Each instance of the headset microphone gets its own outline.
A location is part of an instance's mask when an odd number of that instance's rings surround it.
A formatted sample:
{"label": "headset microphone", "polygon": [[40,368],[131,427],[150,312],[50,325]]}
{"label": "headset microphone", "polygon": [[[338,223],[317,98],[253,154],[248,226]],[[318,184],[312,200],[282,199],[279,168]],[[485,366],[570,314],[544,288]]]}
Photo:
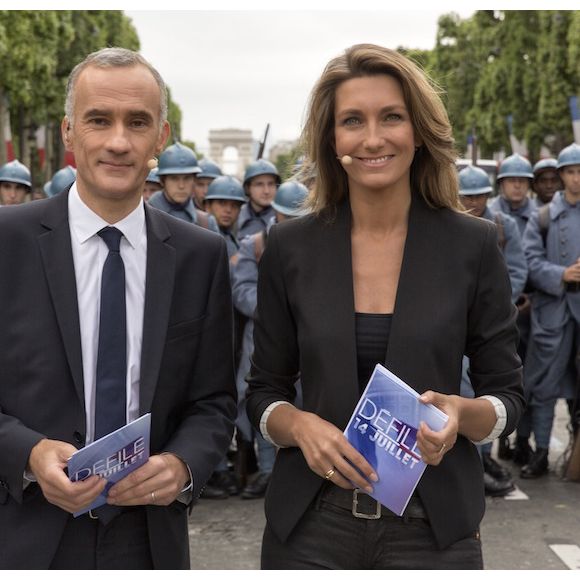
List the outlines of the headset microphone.
{"label": "headset microphone", "polygon": [[351,165],[353,161],[352,157],[348,155],[344,155],[341,157],[337,157],[343,165]]}

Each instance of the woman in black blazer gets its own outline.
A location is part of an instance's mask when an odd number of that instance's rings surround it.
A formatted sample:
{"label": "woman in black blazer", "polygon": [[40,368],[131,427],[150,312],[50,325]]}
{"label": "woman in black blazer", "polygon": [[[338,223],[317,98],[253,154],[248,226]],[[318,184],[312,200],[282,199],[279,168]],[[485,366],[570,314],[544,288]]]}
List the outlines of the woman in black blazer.
{"label": "woman in black blazer", "polygon": [[[485,507],[481,464],[473,442],[508,434],[515,428],[523,407],[520,361],[516,353],[517,333],[508,277],[498,246],[494,224],[461,213],[451,127],[437,91],[419,68],[399,53],[373,45],[357,45],[330,61],[313,91],[303,136],[308,160],[316,169],[316,182],[308,199],[312,214],[272,228],[260,266],[254,352],[247,406],[251,422],[280,447],[266,500],[267,523],[262,550],[262,568],[482,568],[479,526]],[[421,401],[436,405],[450,417],[446,427],[437,433],[422,425],[417,436],[418,449],[428,466],[402,518],[383,507],[381,519],[371,520],[352,513],[375,514],[376,502],[363,493],[353,511],[353,485],[367,491],[377,478],[372,468],[342,434],[376,362],[380,362],[422,394]],[[459,398],[462,355],[469,356],[476,399]],[[291,406],[298,374],[303,384],[303,411]]]}

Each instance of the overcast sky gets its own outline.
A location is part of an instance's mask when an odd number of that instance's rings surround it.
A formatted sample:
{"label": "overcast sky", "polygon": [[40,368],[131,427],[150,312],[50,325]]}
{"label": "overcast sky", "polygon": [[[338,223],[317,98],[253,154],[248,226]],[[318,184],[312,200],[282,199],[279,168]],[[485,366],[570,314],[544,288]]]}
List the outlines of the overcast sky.
{"label": "overcast sky", "polygon": [[[142,54],[158,69],[171,89],[173,99],[182,109],[182,135],[184,139],[193,140],[200,151],[207,155],[209,129],[229,128],[250,129],[255,139],[262,140],[266,123],[270,123],[267,149],[277,141],[297,138],[300,132],[304,111],[310,91],[328,61],[349,46],[360,42],[370,42],[393,48],[400,46],[429,49],[434,47],[438,16],[450,10],[380,11],[351,12],[347,11],[273,11],[257,10],[241,12],[177,11],[162,12],[125,10],[139,33]],[[454,11],[467,18],[474,10],[459,8]]]}

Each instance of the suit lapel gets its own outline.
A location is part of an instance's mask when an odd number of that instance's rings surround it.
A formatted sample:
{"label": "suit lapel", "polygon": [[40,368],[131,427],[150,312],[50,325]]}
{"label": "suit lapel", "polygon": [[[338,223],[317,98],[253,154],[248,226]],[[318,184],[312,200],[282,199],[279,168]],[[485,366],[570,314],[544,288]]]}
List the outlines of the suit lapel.
{"label": "suit lapel", "polygon": [[418,295],[421,285],[433,279],[428,274],[428,257],[434,242],[429,233],[429,209],[420,195],[413,195],[410,209],[407,235],[397,292],[385,363],[388,369],[402,377],[409,374],[413,366],[417,364],[418,353],[409,352],[408,344],[405,339],[410,325],[420,329],[420,324],[416,325]]}
{"label": "suit lapel", "polygon": [[147,265],[142,347],[141,352],[140,395],[140,410],[141,414],[149,412],[152,402],[159,374],[168,325],[174,285],[175,265],[176,258],[174,248],[165,242],[169,239],[171,234],[164,221],[153,211],[146,207],[147,239]]}
{"label": "suit lapel", "polygon": [[320,254],[326,256],[320,265],[323,276],[323,289],[330,288],[332,293],[332,310],[329,314],[328,324],[332,327],[332,334],[340,338],[341,352],[334,352],[330,354],[336,377],[342,385],[344,396],[334,397],[328,403],[333,407],[332,418],[339,424],[346,424],[360,396],[358,384],[356,334],[351,241],[351,225],[352,221],[350,205],[347,199],[337,207],[336,223],[328,229],[330,233],[325,239],[328,245],[328,251]]}
{"label": "suit lapel", "polygon": [[41,223],[48,231],[40,235],[38,239],[43,265],[65,350],[77,394],[84,405],[84,387],[79,316],[76,283],[68,217],[68,192],[56,196],[53,201],[47,208],[42,218]]}

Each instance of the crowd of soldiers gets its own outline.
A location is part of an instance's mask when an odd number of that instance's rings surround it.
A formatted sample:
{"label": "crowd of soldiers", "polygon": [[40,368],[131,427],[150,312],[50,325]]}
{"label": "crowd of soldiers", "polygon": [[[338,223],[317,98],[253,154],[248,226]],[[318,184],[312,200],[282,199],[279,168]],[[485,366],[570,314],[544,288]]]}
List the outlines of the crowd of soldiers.
{"label": "crowd of soldiers", "polygon": [[[515,153],[501,162],[497,176],[499,195],[492,197],[493,187],[486,172],[472,164],[459,172],[460,198],[465,208],[477,217],[496,223],[498,244],[505,258],[511,284],[513,301],[517,307],[520,336],[519,354],[524,364],[524,384],[528,408],[512,441],[506,438],[499,440],[498,457],[520,466],[520,478],[538,478],[548,473],[548,457],[555,405],[559,398],[566,399],[570,415],[571,434],[575,434],[580,423],[578,372],[580,339],[580,164],[580,146],[573,144],[561,151],[557,159],[546,158],[533,165],[525,158]],[[267,242],[269,228],[275,223],[303,214],[302,204],[309,192],[303,184],[293,180],[282,183],[276,166],[261,158],[246,167],[243,181],[224,175],[216,163],[205,159],[199,161],[191,148],[176,142],[159,155],[158,166],[151,169],[143,189],[143,198],[150,205],[181,219],[221,234],[227,245],[236,318],[236,357],[239,406],[236,439],[205,487],[201,497],[221,500],[235,494],[245,499],[264,497],[277,450],[253,429],[246,416],[244,402],[253,343],[253,320],[257,296],[258,263]],[[29,193],[32,200],[56,195],[75,181],[75,168],[68,166],[59,170],[40,192],[32,192],[30,170],[17,160],[0,166],[0,205],[22,204]],[[512,472],[493,459],[491,444],[480,447],[486,493],[493,496],[503,496],[515,489]],[[472,396],[468,360],[464,358],[461,395]]]}

